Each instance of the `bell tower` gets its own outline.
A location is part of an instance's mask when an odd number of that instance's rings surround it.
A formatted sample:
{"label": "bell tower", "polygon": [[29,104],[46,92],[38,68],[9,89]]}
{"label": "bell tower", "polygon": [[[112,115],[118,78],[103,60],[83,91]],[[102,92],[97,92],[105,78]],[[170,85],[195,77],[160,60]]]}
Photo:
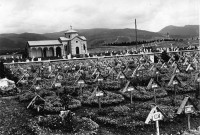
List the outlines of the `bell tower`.
{"label": "bell tower", "polygon": [[70,30],[66,31],[65,33],[65,37],[71,39],[72,39],[77,36],[78,36],[78,32],[72,29],[72,26],[70,26]]}

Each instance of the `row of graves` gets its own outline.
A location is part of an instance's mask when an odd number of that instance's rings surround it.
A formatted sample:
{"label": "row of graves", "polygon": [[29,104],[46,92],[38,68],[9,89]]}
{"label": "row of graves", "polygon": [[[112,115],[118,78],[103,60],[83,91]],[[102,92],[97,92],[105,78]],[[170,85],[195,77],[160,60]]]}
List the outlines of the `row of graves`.
{"label": "row of graves", "polygon": [[[175,133],[177,129],[170,129],[164,128],[168,123],[176,126],[177,122],[183,121],[188,113],[188,126],[189,130],[197,127],[189,125],[191,120],[199,116],[199,103],[200,93],[199,54],[195,52],[188,52],[183,55],[179,55],[179,59],[175,60],[173,53],[169,54],[170,58],[168,62],[163,62],[158,53],[159,63],[152,63],[148,55],[138,56],[114,57],[109,58],[65,61],[23,64],[11,64],[6,66],[11,69],[12,75],[18,77],[18,82],[16,82],[18,98],[20,102],[27,102],[27,107],[38,114],[30,121],[30,126],[34,132],[44,132],[48,133],[77,132],[94,132],[98,133],[99,125],[106,125],[109,127],[116,127],[120,130],[126,129],[127,132],[135,133],[139,132],[144,133],[153,133],[156,129],[157,134],[166,133]],[[79,126],[84,123],[87,124],[82,127]],[[160,121],[160,131],[158,121]],[[154,120],[156,124],[154,127]],[[183,122],[186,126],[187,123]]]}

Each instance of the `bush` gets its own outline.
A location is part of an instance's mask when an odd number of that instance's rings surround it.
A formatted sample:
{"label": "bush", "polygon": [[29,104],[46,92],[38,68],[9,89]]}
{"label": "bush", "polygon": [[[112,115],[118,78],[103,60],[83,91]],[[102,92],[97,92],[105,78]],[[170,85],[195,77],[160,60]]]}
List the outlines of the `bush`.
{"label": "bush", "polygon": [[24,93],[19,96],[19,100],[22,101],[28,101],[32,100],[35,96],[35,94],[31,92],[26,92]]}
{"label": "bush", "polygon": [[[82,135],[83,133],[85,134],[94,133],[98,130],[99,126],[97,123],[88,118],[82,117],[84,118],[82,118],[75,116],[71,116],[62,120],[62,118],[60,116],[56,115],[50,115],[46,116],[40,116],[30,120],[28,125],[31,130],[32,131],[36,134],[48,135],[51,134],[63,134],[63,131],[68,134],[71,135],[76,134],[80,134]],[[70,111],[69,113],[71,113]]]}
{"label": "bush", "polygon": [[81,107],[81,101],[80,101],[76,99],[71,99],[71,101],[69,103],[68,108],[70,109],[74,109],[80,107]]}
{"label": "bush", "polygon": [[[122,95],[113,93],[111,92],[106,91],[106,95],[105,93],[104,96],[100,97],[101,99],[101,104],[104,105],[109,105],[118,104],[122,102],[123,100],[124,102],[124,97]],[[84,92],[81,100],[81,101],[83,104],[92,105],[98,105],[98,97],[95,96],[91,98],[89,98],[92,94],[91,92],[88,91]]]}
{"label": "bush", "polygon": [[76,133],[78,130],[78,132],[83,131],[97,131],[99,127],[99,125],[97,123],[93,121],[89,118],[84,117],[80,118],[76,117],[78,118],[76,118],[77,124],[75,128]]}

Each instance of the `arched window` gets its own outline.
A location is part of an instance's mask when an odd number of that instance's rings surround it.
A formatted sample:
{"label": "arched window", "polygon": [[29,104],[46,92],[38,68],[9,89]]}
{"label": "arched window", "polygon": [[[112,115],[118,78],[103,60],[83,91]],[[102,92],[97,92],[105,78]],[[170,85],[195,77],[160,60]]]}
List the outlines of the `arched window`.
{"label": "arched window", "polygon": [[65,44],[65,45],[64,48],[65,46],[65,51],[67,51],[67,44]]}
{"label": "arched window", "polygon": [[76,47],[76,54],[79,54],[79,47]]}
{"label": "arched window", "polygon": [[68,55],[68,49],[67,45],[64,46],[65,54]]}
{"label": "arched window", "polygon": [[86,50],[85,44],[83,44],[83,49]]}
{"label": "arched window", "polygon": [[70,39],[70,34],[69,37]]}
{"label": "arched window", "polygon": [[56,55],[57,57],[61,57],[61,48],[60,47],[56,47]]}

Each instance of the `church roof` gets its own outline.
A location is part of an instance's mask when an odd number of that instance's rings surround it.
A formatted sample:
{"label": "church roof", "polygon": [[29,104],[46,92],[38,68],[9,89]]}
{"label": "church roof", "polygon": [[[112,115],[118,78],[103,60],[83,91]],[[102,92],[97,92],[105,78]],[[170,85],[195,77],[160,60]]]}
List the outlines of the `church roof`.
{"label": "church roof", "polygon": [[64,37],[59,37],[59,40],[63,41],[67,41],[71,39]]}
{"label": "church roof", "polygon": [[55,45],[62,45],[62,43],[61,43],[57,40],[42,40],[40,41],[28,41],[29,46],[42,46]]}
{"label": "church roof", "polygon": [[79,33],[76,31],[71,29],[67,31],[66,30],[65,34],[74,33]]}
{"label": "church roof", "polygon": [[88,40],[83,36],[78,36],[83,40]]}
{"label": "church roof", "polygon": [[88,40],[83,36],[76,36],[70,40],[75,40],[73,39],[78,38],[84,41]]}

